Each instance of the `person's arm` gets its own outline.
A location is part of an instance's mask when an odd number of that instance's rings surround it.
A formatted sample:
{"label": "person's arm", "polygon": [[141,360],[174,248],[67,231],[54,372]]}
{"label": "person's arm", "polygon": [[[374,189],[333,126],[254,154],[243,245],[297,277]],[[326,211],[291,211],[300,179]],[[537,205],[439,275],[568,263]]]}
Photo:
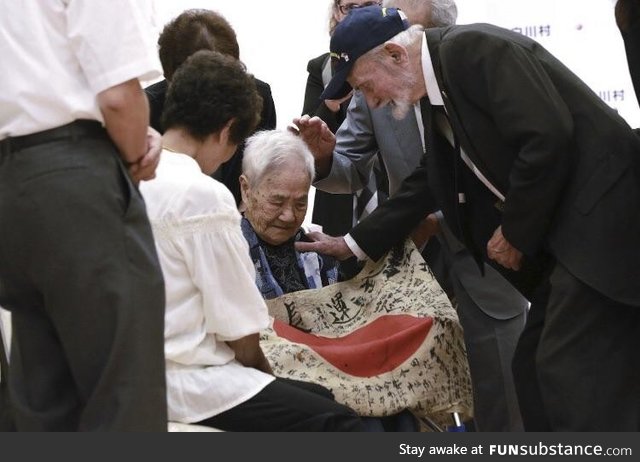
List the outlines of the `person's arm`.
{"label": "person's arm", "polygon": [[[373,260],[378,260],[395,245],[408,237],[426,217],[439,209],[431,190],[427,177],[426,156],[423,156],[420,164],[413,173],[404,180],[395,195],[376,208],[373,212],[355,226],[349,234],[365,254]],[[430,224],[429,233],[437,231],[437,226],[432,226],[434,221],[430,219],[424,224]]]}
{"label": "person's arm", "polygon": [[319,189],[332,193],[353,193],[365,187],[371,175],[374,162],[379,149],[374,131],[370,110],[367,105],[364,97],[361,92],[355,92],[348,108],[346,118],[336,133],[336,142],[332,157],[331,167],[324,177],[318,176],[314,186]]}
{"label": "person's arm", "polygon": [[105,127],[115,145],[118,149],[123,160],[128,164],[134,164],[140,161],[147,154],[148,146],[148,141],[147,137],[149,121],[149,111],[147,98],[139,83],[138,79],[132,79],[120,84],[109,88],[99,93],[97,97],[99,106],[104,118]]}
{"label": "person's arm", "polygon": [[259,344],[259,334],[252,334],[237,340],[226,342],[233,351],[234,351],[236,360],[246,367],[251,367],[272,375],[273,375],[273,371]]}
{"label": "person's arm", "polygon": [[298,252],[315,252],[322,255],[326,255],[334,258],[340,261],[343,261],[355,255],[357,256],[347,243],[347,236],[338,236],[336,237],[317,231],[307,233],[307,236],[310,241],[298,241],[294,243],[295,247]]}
{"label": "person's arm", "polygon": [[325,122],[318,117],[311,117],[308,115],[303,115],[302,117],[294,118],[289,128],[294,133],[300,136],[307,145],[314,156],[316,169],[316,178],[325,177],[331,168],[334,146],[335,148],[336,138]]}
{"label": "person's arm", "polygon": [[[257,346],[257,338],[261,330],[268,328],[271,322],[266,304],[256,284],[255,268],[249,254],[249,248],[241,230],[240,215],[230,192],[220,184],[202,175],[198,180],[193,181],[184,193],[176,196],[174,206],[186,219],[184,233],[171,244],[176,258],[186,266],[193,283],[198,289],[202,307],[203,322],[207,333],[228,344],[237,352],[239,361],[266,369]],[[195,218],[199,226],[196,233],[188,226]]]}
{"label": "person's arm", "polygon": [[503,235],[501,226],[499,226],[494,233],[487,245],[487,253],[488,257],[506,268],[516,271],[520,269],[522,262],[523,254],[508,241]]}
{"label": "person's arm", "polygon": [[[296,242],[296,248],[300,251],[314,251],[332,256],[340,260],[356,255],[362,252],[368,257],[377,261],[396,244],[407,238],[427,216],[438,210],[427,179],[426,168],[426,157],[423,157],[421,163],[415,171],[403,181],[397,193],[378,207],[350,231],[347,237],[333,237],[318,233],[309,233],[308,236],[316,241],[310,243]],[[425,223],[428,228],[427,234],[431,235],[437,231],[437,224],[433,223],[435,217],[429,217]],[[347,243],[351,240],[358,246],[355,250]]]}
{"label": "person's arm", "polygon": [[160,74],[157,53],[149,53],[152,49],[152,41],[148,34],[152,31],[149,11],[141,8],[140,3],[127,0],[114,0],[109,2],[65,1],[65,11],[67,28],[74,37],[73,51],[90,89],[95,96],[106,130],[127,166],[134,182],[152,177],[160,152],[158,143],[150,143],[148,138],[149,114],[148,100],[140,84],[140,80],[151,80]]}

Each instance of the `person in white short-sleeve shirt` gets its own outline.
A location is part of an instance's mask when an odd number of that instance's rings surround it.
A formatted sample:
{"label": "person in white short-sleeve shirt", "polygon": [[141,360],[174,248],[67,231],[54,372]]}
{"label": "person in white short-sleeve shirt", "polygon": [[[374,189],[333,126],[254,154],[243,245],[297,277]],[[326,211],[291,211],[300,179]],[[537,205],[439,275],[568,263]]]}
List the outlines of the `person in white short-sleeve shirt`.
{"label": "person in white short-sleeve shirt", "polygon": [[149,5],[146,0],[0,0],[0,188],[0,305],[12,312],[13,338],[7,380],[17,431],[167,431],[163,333],[164,293],[162,277],[144,204],[135,184],[153,178],[160,154],[160,135],[149,130],[149,109],[140,81],[160,76],[160,64],[154,48]]}

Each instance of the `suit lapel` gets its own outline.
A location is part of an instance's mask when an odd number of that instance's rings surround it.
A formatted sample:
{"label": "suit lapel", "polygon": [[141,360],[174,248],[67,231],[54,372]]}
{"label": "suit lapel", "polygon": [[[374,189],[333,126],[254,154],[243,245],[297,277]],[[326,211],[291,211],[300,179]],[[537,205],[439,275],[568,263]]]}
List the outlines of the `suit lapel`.
{"label": "suit lapel", "polygon": [[469,138],[466,132],[453,102],[451,98],[455,99],[455,95],[450,95],[448,89],[446,82],[446,70],[443,70],[440,60],[439,49],[442,38],[448,29],[429,29],[425,31],[435,75],[453,133],[457,143],[473,163],[491,184],[496,185],[501,185],[491,174],[478,151]]}

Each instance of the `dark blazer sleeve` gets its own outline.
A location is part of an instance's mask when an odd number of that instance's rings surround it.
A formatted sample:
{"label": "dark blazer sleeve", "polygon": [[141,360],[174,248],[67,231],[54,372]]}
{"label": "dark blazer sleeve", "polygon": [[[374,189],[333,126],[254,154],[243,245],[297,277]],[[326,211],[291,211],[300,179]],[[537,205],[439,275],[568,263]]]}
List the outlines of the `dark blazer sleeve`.
{"label": "dark blazer sleeve", "polygon": [[256,78],[254,80],[256,84],[257,90],[262,99],[263,103],[261,114],[261,120],[258,126],[258,130],[272,130],[276,128],[277,119],[276,118],[276,110],[274,101],[272,95],[271,88],[269,84]]}
{"label": "dark blazer sleeve", "polygon": [[163,133],[163,128],[161,124],[162,115],[168,84],[166,80],[162,80],[145,88],[145,93],[149,102],[150,118],[150,126],[158,131],[158,132]]}
{"label": "dark blazer sleeve", "polygon": [[420,164],[413,173],[404,180],[396,194],[377,208],[368,216],[354,227],[349,233],[363,251],[374,260],[378,260],[396,244],[404,240],[425,216],[438,210],[427,179],[426,156],[423,156]]}
{"label": "dark blazer sleeve", "polygon": [[308,76],[305,91],[303,108],[302,113],[321,118],[328,126],[334,134],[344,119],[344,111],[332,112],[320,98],[324,88],[322,75],[324,64],[330,54],[326,53],[309,61],[307,67]]}

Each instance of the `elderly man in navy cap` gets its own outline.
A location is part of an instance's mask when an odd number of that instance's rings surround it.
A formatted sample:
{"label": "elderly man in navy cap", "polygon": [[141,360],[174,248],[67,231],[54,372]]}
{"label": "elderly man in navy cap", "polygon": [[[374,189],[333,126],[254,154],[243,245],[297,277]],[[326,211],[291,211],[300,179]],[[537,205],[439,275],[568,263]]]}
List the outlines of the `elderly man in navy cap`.
{"label": "elderly man in navy cap", "polygon": [[[477,270],[477,264],[472,255],[450,231],[441,213],[434,214],[440,231],[423,246],[422,255],[442,287],[451,297],[463,328],[473,388],[473,428],[477,431],[522,431],[523,427],[511,367],[516,344],[524,326],[529,303],[500,273],[487,264],[483,264],[484,275]],[[336,132],[336,146],[323,153],[316,153],[316,188],[331,193],[349,193],[361,189],[374,168],[370,162],[378,157],[383,161],[388,178],[388,191],[391,196],[396,194],[402,182],[418,165],[425,149],[421,128],[422,122],[419,104],[415,104],[404,119],[395,119],[391,105],[375,110],[369,108],[361,92],[355,92],[344,122]],[[454,0],[385,0],[382,5],[401,9],[410,24],[420,24],[426,27],[443,27],[455,24],[457,16],[457,7]],[[419,237],[423,225],[428,231],[433,225],[433,216],[429,216],[411,233],[417,244],[421,244]]]}
{"label": "elderly man in navy cap", "polygon": [[[514,369],[525,429],[541,431],[639,431],[640,389],[640,292],[635,269],[640,256],[640,213],[640,141],[625,121],[594,94],[584,83],[535,41],[491,25],[468,25],[424,30],[416,25],[404,32],[399,11],[371,6],[352,13],[337,28],[331,41],[336,73],[322,98],[336,99],[352,88],[361,90],[371,109],[391,104],[399,117],[414,103],[421,102],[427,152],[417,170],[407,178],[396,195],[350,232],[363,252],[373,259],[405,236],[425,214],[441,208],[450,227],[478,259],[494,264],[533,304],[515,354]],[[301,134],[313,150],[320,150],[333,139],[317,120],[302,117],[297,123]],[[310,245],[314,250],[345,257],[354,253],[343,238],[325,237]],[[375,221],[376,213],[385,217]]]}

